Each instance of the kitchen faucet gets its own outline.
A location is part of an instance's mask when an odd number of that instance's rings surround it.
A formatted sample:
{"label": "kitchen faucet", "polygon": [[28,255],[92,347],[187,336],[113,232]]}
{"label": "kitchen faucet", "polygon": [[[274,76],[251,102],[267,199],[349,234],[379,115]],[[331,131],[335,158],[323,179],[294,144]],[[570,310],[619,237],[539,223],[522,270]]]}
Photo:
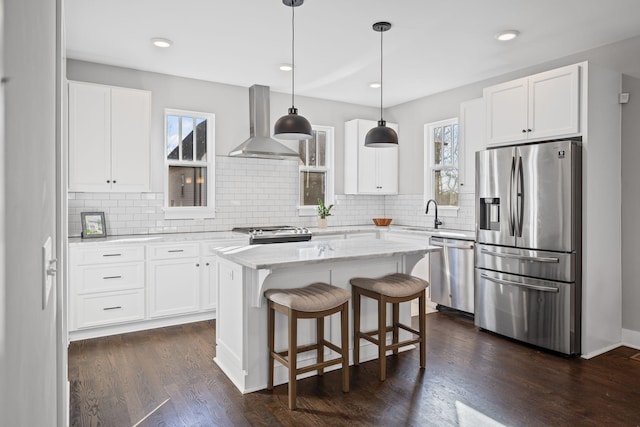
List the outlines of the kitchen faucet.
{"label": "kitchen faucet", "polygon": [[436,201],[437,200],[431,199],[427,201],[425,214],[429,214],[429,206],[432,201],[435,206],[435,210],[434,227],[436,229],[438,229],[438,226],[443,224],[441,220],[438,217],[438,205]]}

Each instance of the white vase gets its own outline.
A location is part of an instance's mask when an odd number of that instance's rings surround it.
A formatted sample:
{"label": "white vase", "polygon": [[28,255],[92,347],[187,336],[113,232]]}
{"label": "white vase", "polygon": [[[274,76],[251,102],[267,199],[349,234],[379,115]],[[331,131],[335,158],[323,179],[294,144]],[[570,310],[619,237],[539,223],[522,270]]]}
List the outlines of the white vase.
{"label": "white vase", "polygon": [[318,218],[318,228],[327,228],[327,218]]}

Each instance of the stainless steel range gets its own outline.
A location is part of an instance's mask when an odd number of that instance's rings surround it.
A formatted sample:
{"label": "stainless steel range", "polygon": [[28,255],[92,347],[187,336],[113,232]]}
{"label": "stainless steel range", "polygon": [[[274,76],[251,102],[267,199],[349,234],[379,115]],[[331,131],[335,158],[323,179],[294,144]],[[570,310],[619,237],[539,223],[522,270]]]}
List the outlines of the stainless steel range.
{"label": "stainless steel range", "polygon": [[306,241],[311,240],[312,236],[311,232],[306,228],[302,227],[284,226],[266,226],[262,227],[241,227],[233,228],[232,231],[247,234],[250,236],[250,244],[257,244],[280,243]]}

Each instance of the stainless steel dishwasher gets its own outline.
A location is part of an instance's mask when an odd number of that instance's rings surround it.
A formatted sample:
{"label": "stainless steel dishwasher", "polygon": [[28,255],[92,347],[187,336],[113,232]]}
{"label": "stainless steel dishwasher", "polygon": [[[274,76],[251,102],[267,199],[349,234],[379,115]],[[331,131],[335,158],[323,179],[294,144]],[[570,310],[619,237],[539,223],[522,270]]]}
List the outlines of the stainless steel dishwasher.
{"label": "stainless steel dishwasher", "polygon": [[447,307],[473,314],[474,308],[474,241],[464,240],[457,238],[448,238],[434,236],[430,238],[430,245],[444,248],[439,252],[431,252],[430,257],[430,278],[431,300],[440,306]]}

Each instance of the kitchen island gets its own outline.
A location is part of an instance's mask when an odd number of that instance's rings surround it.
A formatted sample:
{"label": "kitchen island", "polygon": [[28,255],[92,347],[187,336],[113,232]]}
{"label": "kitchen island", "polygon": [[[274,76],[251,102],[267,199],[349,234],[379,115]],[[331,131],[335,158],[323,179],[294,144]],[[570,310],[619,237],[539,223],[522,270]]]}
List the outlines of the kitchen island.
{"label": "kitchen island", "polygon": [[[315,282],[325,282],[351,291],[349,280],[353,277],[378,277],[396,272],[410,274],[413,267],[426,253],[441,250],[426,244],[365,238],[349,240],[330,240],[261,245],[250,245],[221,248],[217,252],[218,308],[216,324],[216,356],[214,360],[242,393],[246,393],[266,388],[268,362],[266,301],[263,294],[266,289],[302,287]],[[370,330],[377,328],[377,310],[375,302],[365,298],[362,304],[361,327]],[[298,327],[298,345],[304,345],[315,342],[315,320],[300,320]],[[336,344],[340,345],[340,326],[339,317],[325,319],[325,338]],[[276,315],[276,349],[284,349],[287,345],[287,329],[285,319]],[[377,358],[377,348],[372,344],[363,340],[360,348],[361,362]],[[287,383],[287,370],[277,362],[274,374],[274,384]],[[298,355],[298,367],[315,364],[315,351]],[[410,309],[408,304],[402,304],[400,312],[400,321],[410,325]],[[353,346],[351,326],[349,342]],[[303,375],[308,376],[314,375],[315,371]],[[350,323],[354,315],[350,312]],[[330,352],[327,348],[326,360]]]}

